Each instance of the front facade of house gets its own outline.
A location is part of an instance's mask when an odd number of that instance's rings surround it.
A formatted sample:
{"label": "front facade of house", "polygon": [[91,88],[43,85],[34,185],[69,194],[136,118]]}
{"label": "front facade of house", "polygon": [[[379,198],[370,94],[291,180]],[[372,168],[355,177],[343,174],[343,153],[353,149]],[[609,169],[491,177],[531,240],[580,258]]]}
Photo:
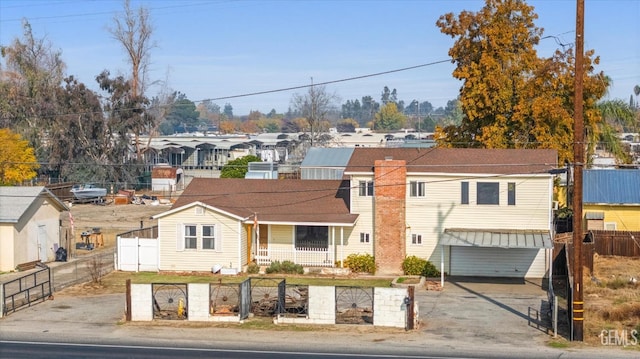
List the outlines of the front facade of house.
{"label": "front facade of house", "polygon": [[552,225],[553,177],[547,172],[556,165],[556,152],[549,150],[390,149],[356,148],[344,171],[343,180],[249,180],[195,179],[171,210],[157,216],[160,230],[160,270],[209,270],[216,264],[241,271],[251,262],[267,265],[274,260],[291,260],[305,266],[331,267],[341,264],[348,255],[354,253],[375,255],[379,273],[400,273],[402,260],[410,254],[429,260],[451,275],[467,275],[525,277],[542,277],[547,269]]}
{"label": "front facade of house", "polygon": [[0,187],[0,271],[14,271],[18,265],[36,261],[47,262],[55,259],[55,252],[60,243],[60,213],[68,209],[56,196],[43,187]]}

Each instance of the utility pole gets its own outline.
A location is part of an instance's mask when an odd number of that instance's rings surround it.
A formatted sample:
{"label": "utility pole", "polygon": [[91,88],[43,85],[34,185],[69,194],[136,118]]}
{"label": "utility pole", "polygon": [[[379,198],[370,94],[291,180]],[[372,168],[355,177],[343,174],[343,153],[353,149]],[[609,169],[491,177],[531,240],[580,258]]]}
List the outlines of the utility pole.
{"label": "utility pole", "polygon": [[583,119],[583,87],[584,27],[584,0],[577,0],[575,57],[574,112],[574,178],[573,201],[573,265],[572,269],[573,275],[572,305],[573,331],[573,341],[583,341],[584,306],[583,297],[583,263],[582,259],[583,233],[582,207],[583,203],[583,175],[585,144],[585,139]]}

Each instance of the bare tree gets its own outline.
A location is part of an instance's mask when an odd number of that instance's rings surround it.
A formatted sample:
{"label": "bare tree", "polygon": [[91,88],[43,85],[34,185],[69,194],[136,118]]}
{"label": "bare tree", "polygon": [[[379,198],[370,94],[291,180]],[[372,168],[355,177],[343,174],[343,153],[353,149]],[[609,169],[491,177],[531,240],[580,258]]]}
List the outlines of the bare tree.
{"label": "bare tree", "polygon": [[[109,27],[108,31],[125,49],[131,68],[131,99],[138,99],[144,96],[145,89],[145,81],[151,49],[156,46],[152,39],[153,29],[149,17],[149,11],[142,6],[135,11],[130,7],[130,0],[125,0],[124,5],[124,13],[115,15],[113,19],[114,23],[114,27]],[[136,152],[139,159],[140,157],[139,134],[142,129],[138,128],[135,135]],[[141,111],[139,111],[135,114],[142,116]]]}
{"label": "bare tree", "polygon": [[329,125],[327,116],[335,107],[334,103],[340,101],[336,94],[331,94],[327,92],[325,86],[312,84],[308,89],[307,94],[294,94],[292,100],[292,107],[306,119],[308,123],[310,145],[312,147],[320,142],[322,133],[327,132]]}

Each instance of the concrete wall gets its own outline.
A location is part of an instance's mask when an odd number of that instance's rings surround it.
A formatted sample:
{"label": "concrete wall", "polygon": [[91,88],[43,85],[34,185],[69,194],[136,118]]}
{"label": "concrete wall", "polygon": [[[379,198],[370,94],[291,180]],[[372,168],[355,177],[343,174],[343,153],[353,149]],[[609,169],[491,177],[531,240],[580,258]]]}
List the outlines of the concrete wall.
{"label": "concrete wall", "polygon": [[[336,318],[335,287],[331,286],[309,286],[308,317],[295,318],[282,316],[274,318],[274,323],[331,325],[335,323]],[[404,328],[406,324],[406,306],[403,299],[407,296],[407,288],[374,288],[374,326]],[[188,288],[188,320],[204,322],[213,321],[240,322],[239,316],[216,316],[210,315],[209,294],[210,283],[189,283]],[[132,296],[132,321],[153,321],[152,292],[152,284],[132,284],[131,292]]]}
{"label": "concrete wall", "polygon": [[151,284],[131,284],[131,313],[132,321],[151,321],[153,318],[152,295],[152,288]]}

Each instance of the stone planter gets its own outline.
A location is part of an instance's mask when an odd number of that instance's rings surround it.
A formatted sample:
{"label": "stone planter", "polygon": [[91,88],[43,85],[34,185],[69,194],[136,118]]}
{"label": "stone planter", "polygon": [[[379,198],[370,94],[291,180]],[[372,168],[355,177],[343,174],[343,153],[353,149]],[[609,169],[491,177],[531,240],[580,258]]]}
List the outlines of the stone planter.
{"label": "stone planter", "polygon": [[[413,286],[417,288],[423,288],[425,283],[425,277],[414,275],[405,275],[403,276],[397,277],[393,279],[391,286],[395,288],[406,288],[410,286]],[[402,278],[406,279],[403,282],[401,279]],[[402,283],[397,282],[400,280]]]}

